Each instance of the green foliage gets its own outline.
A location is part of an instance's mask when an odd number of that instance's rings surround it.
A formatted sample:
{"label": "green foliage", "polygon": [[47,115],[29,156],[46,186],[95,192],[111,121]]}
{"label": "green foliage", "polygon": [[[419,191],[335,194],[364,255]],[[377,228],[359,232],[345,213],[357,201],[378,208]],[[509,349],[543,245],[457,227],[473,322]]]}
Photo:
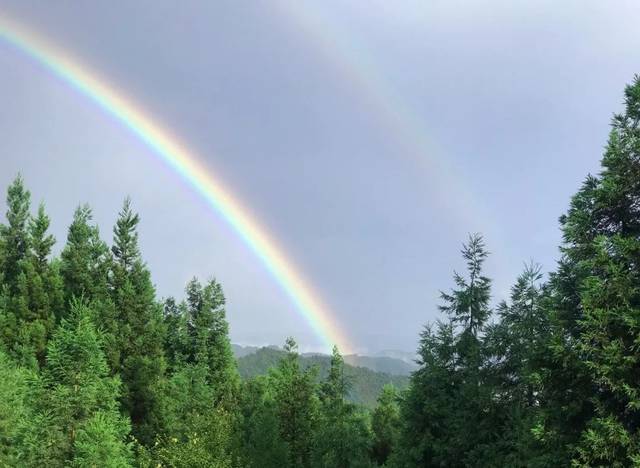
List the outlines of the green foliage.
{"label": "green foliage", "polygon": [[118,399],[120,392],[120,382],[118,378],[109,376],[109,368],[103,352],[101,339],[91,320],[92,313],[83,304],[77,303],[73,305],[70,319],[64,319],[54,335],[48,347],[47,362],[43,372],[43,391],[39,404],[39,411],[47,422],[47,434],[50,450],[46,457],[48,466],[70,463],[83,466],[91,460],[97,462],[101,453],[109,453],[115,466],[128,466],[131,458],[130,448],[126,440],[129,430],[129,423],[118,412]]}
{"label": "green foliage", "polygon": [[344,361],[337,348],[334,346],[331,359],[331,366],[326,380],[321,387],[321,409],[319,413],[315,438],[312,450],[312,458],[313,466],[320,467],[364,467],[371,466],[369,458],[371,435],[367,416],[357,410],[355,406],[345,401],[348,390],[347,382],[344,373]]}
{"label": "green foliage", "polygon": [[399,402],[399,395],[396,389],[391,385],[386,385],[383,390],[378,399],[378,403],[372,414],[371,421],[373,436],[372,455],[375,462],[381,466],[385,464],[396,447],[399,440],[401,424]]}
{"label": "green foliage", "polygon": [[[401,375],[391,375],[381,372],[376,372],[364,367],[356,367],[344,364],[344,377],[348,387],[347,401],[370,408],[375,407],[378,396],[385,385],[391,384],[400,390],[406,389],[408,385],[408,378]],[[276,367],[285,354],[281,349],[267,347],[258,349],[254,353],[238,358],[238,370],[242,378],[248,379],[266,374],[271,367]],[[327,378],[331,365],[329,357],[322,355],[303,355],[299,357],[302,369],[314,367],[318,369],[316,382],[318,383]]]}
{"label": "green foliage", "polygon": [[220,406],[215,404],[217,394],[215,386],[210,383],[209,370],[205,364],[188,364],[173,374],[165,386],[163,397],[163,413],[166,430],[158,439],[152,450],[153,457],[159,466],[178,467],[200,467],[204,466],[229,467],[234,465],[234,416]]}
{"label": "green foliage", "polygon": [[18,177],[9,188],[7,196],[7,225],[0,225],[0,276],[2,283],[0,290],[0,335],[5,348],[19,361],[25,365],[33,368],[43,364],[46,344],[55,326],[56,314],[62,307],[62,284],[56,263],[49,263],[48,258],[55,240],[52,236],[47,234],[50,222],[41,203],[36,217],[32,218],[29,212],[30,206],[30,194],[24,187],[22,179]]}
{"label": "green foliage", "polygon": [[277,367],[272,369],[270,373],[271,384],[273,388],[277,418],[281,437],[287,445],[289,467],[311,467],[311,456],[313,433],[317,422],[318,402],[316,394],[315,369],[302,370],[300,365],[296,342],[292,338],[288,338],[285,345],[286,354]]}
{"label": "green foliage", "polygon": [[242,430],[243,435],[242,446],[244,466],[259,468],[279,468],[286,466],[290,457],[287,444],[281,435],[274,389],[268,377],[260,376],[246,382],[243,386],[241,407],[243,423]]}
{"label": "green foliage", "polygon": [[124,386],[122,400],[123,407],[132,420],[134,436],[144,444],[152,444],[155,434],[160,431],[159,396],[160,386],[166,367],[163,348],[165,331],[162,319],[162,309],[155,299],[155,291],[150,278],[150,273],[143,262],[139,251],[137,228],[139,216],[132,211],[129,199],[127,197],[114,228],[113,265],[109,277],[113,303],[115,307],[117,330],[115,338],[119,359],[115,371],[120,373]]}
{"label": "green foliage", "polygon": [[6,224],[0,225],[0,466],[215,467],[280,467],[461,466],[465,467],[640,466],[640,77],[625,89],[625,112],[615,116],[600,175],[587,177],[561,221],[563,236],[562,257],[545,284],[540,267],[528,264],[491,320],[491,281],[482,272],[487,255],[481,235],[472,235],[462,251],[467,273],[453,275],[454,290],[441,294],[443,319],[426,326],[420,336],[418,368],[413,372],[407,389],[405,376],[392,376],[345,364],[365,362],[358,356],[343,357],[335,347],[331,356],[300,356],[294,339],[287,340],[284,351],[267,348],[234,360],[222,288],[214,279],[203,285],[195,278],[187,284],[185,301],[166,300],[162,310],[138,245],[138,217],[127,198],[117,220],[111,249],[101,240],[88,206],[77,208],[60,258],[51,258],[54,238],[48,233],[50,222],[42,204],[32,216],[29,195],[20,176],[8,187]]}

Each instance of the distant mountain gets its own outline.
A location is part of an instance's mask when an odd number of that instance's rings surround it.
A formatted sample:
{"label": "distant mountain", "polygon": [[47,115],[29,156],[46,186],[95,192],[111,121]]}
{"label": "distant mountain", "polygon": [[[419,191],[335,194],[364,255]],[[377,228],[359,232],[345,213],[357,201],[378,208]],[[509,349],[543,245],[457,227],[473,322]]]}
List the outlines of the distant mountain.
{"label": "distant mountain", "polygon": [[378,372],[382,372],[395,375],[409,376],[413,371],[417,369],[415,362],[407,362],[398,358],[383,356],[373,356],[347,355],[344,358],[345,362],[353,366],[364,367]]}
{"label": "distant mountain", "polygon": [[[349,401],[371,407],[375,406],[377,398],[385,384],[391,383],[400,390],[404,390],[408,385],[408,377],[404,375],[393,375],[389,373],[375,371],[368,368],[355,366],[345,363],[345,375],[351,387]],[[245,354],[237,359],[240,375],[245,379],[267,374],[269,369],[276,366],[285,354],[283,350],[273,347],[263,347],[251,353]],[[326,355],[309,353],[301,356],[301,363],[304,369],[316,365],[319,370],[318,379],[326,378],[330,365],[330,357]],[[240,353],[245,353],[245,349],[240,349]],[[236,347],[234,344],[234,352]]]}
{"label": "distant mountain", "polygon": [[418,357],[416,353],[414,353],[398,350],[389,349],[387,350],[383,350],[373,354],[374,357],[386,357],[394,359],[400,360],[412,366],[413,370],[417,369],[416,359]]}
{"label": "distant mountain", "polygon": [[[372,356],[351,354],[353,355],[344,355],[345,362],[356,367],[363,367],[378,372],[388,373],[392,375],[409,376],[417,367],[414,354],[395,350],[384,350]],[[245,357],[258,351],[262,347],[250,346],[244,346],[233,344],[233,352],[237,358]],[[327,357],[327,355],[320,353],[302,353],[302,357]],[[282,350],[279,347],[272,345],[267,347],[271,349]]]}

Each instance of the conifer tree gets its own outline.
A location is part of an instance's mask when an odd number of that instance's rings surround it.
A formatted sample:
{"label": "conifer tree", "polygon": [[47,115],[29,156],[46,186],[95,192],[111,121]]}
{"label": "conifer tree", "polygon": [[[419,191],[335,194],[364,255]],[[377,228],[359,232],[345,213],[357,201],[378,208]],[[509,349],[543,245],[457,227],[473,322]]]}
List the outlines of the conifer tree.
{"label": "conifer tree", "polygon": [[217,401],[232,399],[238,388],[239,378],[228,334],[228,324],[224,307],[225,303],[225,298],[220,284],[211,279],[203,288],[195,277],[187,286],[187,323],[190,340],[190,351],[186,361],[204,365],[209,369],[209,381],[216,387]]}
{"label": "conifer tree", "polygon": [[573,199],[568,215],[562,219],[564,239],[564,261],[578,292],[573,313],[578,358],[583,361],[594,382],[589,400],[593,405],[594,413],[584,428],[574,461],[575,466],[629,466],[640,462],[640,380],[638,376],[640,315],[640,198],[640,77],[636,77],[633,83],[625,89],[625,108],[622,114],[614,116],[609,140],[602,162],[603,169],[599,176],[588,178],[580,191]]}
{"label": "conifer tree", "polygon": [[384,466],[389,458],[392,452],[396,449],[400,434],[400,421],[399,396],[396,389],[393,385],[389,384],[384,387],[382,392],[378,398],[377,405],[372,414],[372,426],[373,436],[372,455],[375,462],[380,466]]}
{"label": "conifer tree", "polygon": [[90,224],[92,220],[92,211],[88,205],[82,205],[75,210],[72,222],[68,229],[66,244],[61,254],[60,271],[64,284],[65,311],[69,310],[71,304],[76,300],[83,300],[91,303],[91,311],[96,314],[94,319],[97,327],[102,331],[106,357],[113,373],[120,369],[120,350],[117,338],[119,334],[119,325],[114,303],[109,290],[109,274],[112,264],[112,258],[108,246],[100,237],[98,226]]}
{"label": "conifer tree", "polygon": [[488,377],[484,383],[491,390],[495,430],[501,434],[500,444],[496,444],[493,457],[495,463],[507,466],[544,466],[552,462],[552,458],[546,456],[533,434],[538,419],[539,397],[542,387],[541,367],[546,359],[546,352],[549,342],[550,325],[546,308],[546,296],[542,282],[541,266],[532,263],[527,265],[511,290],[510,301],[502,301],[498,307],[499,322],[488,329],[485,344],[489,360],[487,373]]}
{"label": "conifer tree", "polygon": [[321,410],[319,414],[312,452],[312,458],[313,466],[330,468],[349,467],[366,467],[371,465],[369,457],[372,437],[366,416],[357,411],[356,407],[345,400],[348,392],[348,384],[344,375],[344,360],[335,345],[332,352],[331,364],[327,378],[321,387]]}
{"label": "conifer tree", "polygon": [[243,465],[254,468],[278,468],[287,467],[289,460],[288,448],[280,433],[278,419],[278,412],[273,387],[269,379],[261,375],[244,383],[242,393],[241,391],[242,425],[243,440],[242,445]]}
{"label": "conifer tree", "polygon": [[120,391],[120,382],[118,378],[109,376],[109,368],[102,350],[102,341],[91,320],[92,313],[83,304],[75,303],[69,319],[63,319],[48,347],[47,364],[43,371],[45,390],[40,399],[40,411],[48,418],[48,446],[50,450],[46,458],[46,466],[129,466],[131,459],[131,449],[126,441],[129,430],[129,422],[118,412],[118,399]]}
{"label": "conifer tree", "polygon": [[154,436],[160,429],[160,418],[158,404],[161,380],[165,370],[164,351],[164,331],[161,306],[155,302],[155,291],[151,281],[149,272],[142,260],[138,244],[137,226],[139,222],[139,216],[132,211],[130,201],[127,197],[114,228],[114,244],[112,248],[114,259],[110,279],[110,286],[115,307],[118,326],[116,338],[120,359],[116,370],[120,373],[124,386],[122,402],[125,410],[131,417],[134,435],[144,444],[151,444]]}
{"label": "conifer tree", "polygon": [[165,393],[163,401],[163,415],[166,428],[153,449],[152,458],[162,466],[199,467],[234,467],[236,457],[235,424],[234,415],[230,414],[222,405],[216,405],[216,387],[209,382],[209,370],[205,364],[186,364],[171,376],[165,387]]}
{"label": "conifer tree", "polygon": [[280,433],[287,446],[287,450],[289,457],[288,467],[309,467],[311,463],[311,455],[313,436],[317,419],[318,403],[316,398],[315,369],[303,371],[300,366],[297,344],[293,338],[288,338],[284,347],[286,355],[280,362],[277,368],[273,369],[270,375],[274,390]]}
{"label": "conifer tree", "polygon": [[41,203],[36,217],[32,218],[29,213],[30,194],[24,187],[22,179],[18,177],[9,188],[7,202],[9,209],[7,213],[8,226],[0,226],[0,263],[2,267],[2,287],[0,305],[0,318],[5,346],[19,361],[32,368],[43,364],[46,345],[55,325],[57,311],[62,307],[62,286],[57,264],[48,262],[55,239],[47,233],[50,221]]}

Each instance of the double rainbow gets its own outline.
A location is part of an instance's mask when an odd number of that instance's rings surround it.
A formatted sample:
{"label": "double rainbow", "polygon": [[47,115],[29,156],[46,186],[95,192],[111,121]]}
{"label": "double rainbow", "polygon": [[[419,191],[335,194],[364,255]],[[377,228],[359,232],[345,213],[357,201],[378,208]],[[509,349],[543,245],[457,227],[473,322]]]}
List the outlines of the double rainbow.
{"label": "double rainbow", "polygon": [[318,295],[276,243],[213,173],[199,162],[197,157],[130,99],[49,42],[29,31],[15,21],[0,16],[0,37],[33,59],[77,91],[88,98],[117,120],[149,147],[155,155],[187,182],[234,230],[259,259],[290,299],[328,350],[335,344],[344,352],[351,352],[350,343],[340,328],[336,319],[322,302]]}

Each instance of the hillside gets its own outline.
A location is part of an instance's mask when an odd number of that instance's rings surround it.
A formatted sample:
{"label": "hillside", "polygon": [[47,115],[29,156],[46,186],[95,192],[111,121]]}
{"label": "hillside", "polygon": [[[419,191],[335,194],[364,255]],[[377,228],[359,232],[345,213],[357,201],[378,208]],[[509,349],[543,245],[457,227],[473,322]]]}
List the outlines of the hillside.
{"label": "hillside", "polygon": [[[385,384],[392,383],[397,389],[404,390],[408,385],[408,377],[401,375],[393,375],[383,372],[377,372],[367,368],[355,366],[345,363],[344,372],[351,386],[349,401],[371,407],[375,406],[376,400]],[[284,351],[273,347],[266,347],[237,358],[239,373],[245,379],[265,374],[280,361],[284,355]],[[315,354],[301,355],[302,367],[306,368],[316,365],[319,369],[319,379],[325,379],[330,365],[330,356]],[[235,351],[238,346],[233,346]]]}

